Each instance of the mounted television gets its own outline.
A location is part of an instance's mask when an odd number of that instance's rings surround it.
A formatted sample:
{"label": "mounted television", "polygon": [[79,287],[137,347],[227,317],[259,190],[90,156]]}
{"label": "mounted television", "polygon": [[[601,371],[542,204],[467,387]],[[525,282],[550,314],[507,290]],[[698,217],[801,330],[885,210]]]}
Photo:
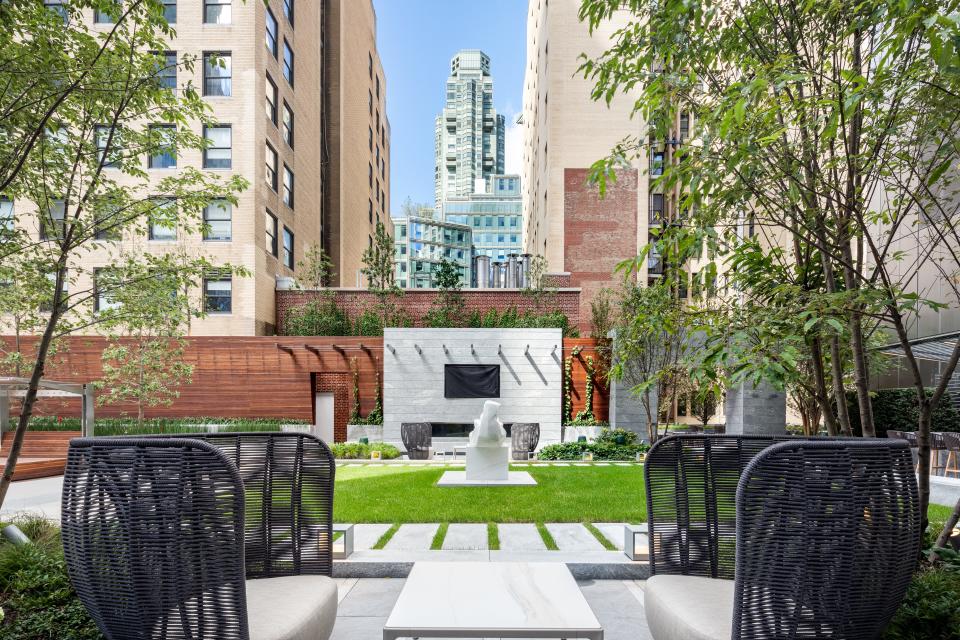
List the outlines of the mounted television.
{"label": "mounted television", "polygon": [[498,398],[500,394],[500,365],[459,364],[445,364],[444,381],[444,397],[452,399],[457,398]]}

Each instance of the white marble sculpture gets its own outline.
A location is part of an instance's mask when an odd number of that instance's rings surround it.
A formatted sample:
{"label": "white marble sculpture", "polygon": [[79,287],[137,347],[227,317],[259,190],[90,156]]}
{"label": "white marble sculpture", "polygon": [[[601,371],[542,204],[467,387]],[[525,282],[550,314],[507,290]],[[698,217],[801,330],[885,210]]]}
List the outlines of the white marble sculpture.
{"label": "white marble sculpture", "polygon": [[501,422],[498,417],[500,403],[493,401],[485,401],[480,418],[474,420],[474,428],[469,437],[469,445],[474,446],[502,446],[506,438],[506,433]]}
{"label": "white marble sculpture", "polygon": [[506,433],[498,417],[500,403],[492,401],[486,401],[479,419],[474,421],[475,428],[470,434],[469,445],[466,449],[466,480],[471,481],[504,481],[508,480],[509,452],[510,445],[506,438]]}

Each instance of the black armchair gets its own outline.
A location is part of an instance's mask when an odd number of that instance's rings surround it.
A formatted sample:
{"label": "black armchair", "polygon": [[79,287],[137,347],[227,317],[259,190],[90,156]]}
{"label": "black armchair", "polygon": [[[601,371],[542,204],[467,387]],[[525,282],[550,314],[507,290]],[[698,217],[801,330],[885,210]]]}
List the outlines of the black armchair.
{"label": "black armchair", "polygon": [[186,437],[84,438],[71,440],[65,472],[62,505],[62,538],[70,578],[82,602],[107,638],[172,638],[265,639],[328,638],[336,617],[337,589],[332,578],[332,504],[335,464],[327,446],[311,435],[296,433],[228,433]]}
{"label": "black armchair", "polygon": [[529,460],[538,445],[540,434],[540,428],[539,423],[514,423],[511,427],[511,448],[513,460]]}
{"label": "black armchair", "polygon": [[401,423],[401,438],[407,453],[408,458],[412,460],[424,460],[429,458],[432,441],[432,425],[429,423]]}
{"label": "black armchair", "polygon": [[646,585],[645,600],[648,625],[656,640],[679,638],[753,640],[777,638],[877,638],[896,610],[911,578],[919,548],[919,501],[909,448],[905,440],[817,439],[716,436],[674,436],[660,440],[649,452],[645,467],[652,576]]}

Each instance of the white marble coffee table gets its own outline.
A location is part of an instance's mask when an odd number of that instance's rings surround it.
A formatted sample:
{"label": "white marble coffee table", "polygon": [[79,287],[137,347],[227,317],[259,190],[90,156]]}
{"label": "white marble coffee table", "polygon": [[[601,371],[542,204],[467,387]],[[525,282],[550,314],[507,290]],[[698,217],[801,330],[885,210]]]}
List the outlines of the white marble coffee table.
{"label": "white marble coffee table", "polygon": [[383,629],[383,640],[414,637],[475,638],[578,638],[588,640],[603,640],[603,630],[566,566],[558,563],[418,562],[414,566]]}

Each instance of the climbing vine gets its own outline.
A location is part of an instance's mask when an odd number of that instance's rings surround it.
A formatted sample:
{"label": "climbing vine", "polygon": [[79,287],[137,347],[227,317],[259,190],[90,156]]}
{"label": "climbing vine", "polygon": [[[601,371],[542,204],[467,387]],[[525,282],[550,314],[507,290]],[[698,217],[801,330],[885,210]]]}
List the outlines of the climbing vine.
{"label": "climbing vine", "polygon": [[375,368],[375,405],[366,418],[367,424],[374,425],[381,425],[383,422],[383,406],[382,399],[381,378],[379,368]]}
{"label": "climbing vine", "polygon": [[563,424],[568,423],[572,415],[572,356],[567,356],[564,361],[564,368],[563,411],[562,420]]}
{"label": "climbing vine", "polygon": [[592,356],[587,356],[585,360],[585,369],[586,373],[585,380],[585,404],[584,409],[577,413],[574,419],[575,422],[595,422],[595,416],[593,411],[594,379],[594,360]]}
{"label": "climbing vine", "polygon": [[360,407],[359,372],[359,369],[356,358],[351,358],[350,365],[352,378],[353,404],[350,416],[348,422],[350,424],[361,424]]}

